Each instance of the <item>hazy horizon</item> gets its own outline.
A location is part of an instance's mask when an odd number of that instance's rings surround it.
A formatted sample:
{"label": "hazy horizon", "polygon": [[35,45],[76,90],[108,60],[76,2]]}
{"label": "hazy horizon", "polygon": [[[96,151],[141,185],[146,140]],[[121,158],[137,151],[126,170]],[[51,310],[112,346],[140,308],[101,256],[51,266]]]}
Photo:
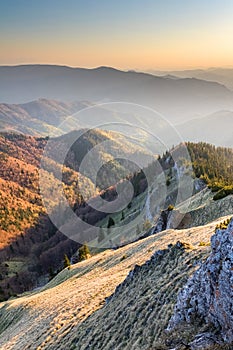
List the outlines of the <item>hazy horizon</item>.
{"label": "hazy horizon", "polygon": [[233,69],[233,65],[221,66],[209,66],[205,67],[201,66],[185,67],[181,67],[178,69],[174,68],[164,69],[161,67],[147,67],[143,68],[133,67],[126,67],[124,68],[111,65],[83,66],[58,63],[34,62],[35,63],[29,62],[23,62],[19,63],[5,64],[0,64],[0,67],[7,67],[28,66],[55,66],[72,68],[77,69],[75,68],[84,69],[90,69],[107,68],[114,69],[122,71],[128,71],[132,70],[133,71],[140,72],[149,73],[153,71],[156,72],[156,71],[161,72],[168,72],[181,71],[192,70],[190,71],[201,70],[208,71],[220,69]]}
{"label": "hazy horizon", "polygon": [[141,70],[177,70],[232,66],[233,58],[233,47],[231,43],[233,35],[233,26],[232,17],[233,3],[229,0],[202,1],[186,2],[182,0],[175,1],[168,0],[161,2],[149,0],[142,2],[138,0],[131,0],[126,3],[121,0],[115,3],[104,0],[98,1],[88,0],[84,2],[71,0],[65,3],[53,0],[47,2],[43,0],[37,3],[26,0],[21,1],[11,0],[0,4],[0,38],[1,46],[0,65],[41,64],[51,64],[90,68],[102,66],[108,66],[123,70],[130,69]]}

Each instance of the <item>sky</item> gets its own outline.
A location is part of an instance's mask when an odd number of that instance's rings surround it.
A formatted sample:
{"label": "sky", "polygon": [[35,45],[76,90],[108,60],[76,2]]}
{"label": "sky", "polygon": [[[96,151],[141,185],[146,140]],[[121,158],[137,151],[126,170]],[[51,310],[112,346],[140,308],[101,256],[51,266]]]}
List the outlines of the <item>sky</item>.
{"label": "sky", "polygon": [[67,65],[77,67],[85,67],[110,66],[122,69],[155,69],[166,70],[233,66],[233,0],[225,0],[115,0],[0,0],[0,65],[32,64],[37,63]]}

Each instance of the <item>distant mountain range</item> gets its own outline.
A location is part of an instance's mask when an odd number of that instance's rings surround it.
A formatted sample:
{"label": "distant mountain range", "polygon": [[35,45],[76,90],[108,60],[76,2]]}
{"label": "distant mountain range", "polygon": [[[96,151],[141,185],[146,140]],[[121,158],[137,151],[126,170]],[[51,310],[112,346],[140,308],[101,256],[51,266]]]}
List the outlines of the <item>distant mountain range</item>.
{"label": "distant mountain range", "polygon": [[189,141],[197,142],[204,141],[213,144],[217,146],[233,147],[233,136],[232,132],[233,128],[233,111],[219,111],[204,117],[191,120],[187,122],[177,125],[176,128],[180,133],[184,139],[184,140]]}
{"label": "distant mountain range", "polygon": [[[108,124],[118,123],[120,127],[115,126],[116,131],[122,132],[122,123],[130,123],[138,125],[142,127],[145,125],[155,135],[164,140],[167,147],[180,142],[181,140],[197,142],[204,141],[214,144],[218,146],[233,147],[232,128],[233,130],[233,111],[218,111],[202,117],[190,119],[184,122],[176,124],[173,128],[161,118],[150,113],[144,113],[140,114],[140,110],[136,111],[137,114],[124,113],[120,111],[116,112],[107,105],[103,105],[97,108],[91,102],[69,102],[65,103],[60,101],[44,99],[40,99],[24,104],[0,104],[0,125],[1,131],[16,132],[34,136],[59,136],[65,133],[84,128],[92,128],[92,125],[103,125],[103,128],[108,129]],[[155,153],[161,151],[158,144],[155,145],[155,139],[148,140],[149,134],[145,133],[141,129],[136,136],[134,130],[128,130],[128,136],[137,140],[138,145],[145,143],[149,143],[149,148]],[[174,132],[174,127],[180,133],[180,141]]]}
{"label": "distant mountain range", "polygon": [[152,70],[148,71],[148,72],[157,76],[169,76],[174,79],[177,78],[195,78],[204,80],[208,81],[217,82],[224,85],[230,89],[233,90],[233,68],[211,68],[207,69],[192,69],[188,70],[172,71],[162,71]]}
{"label": "distant mountain range", "polygon": [[[66,103],[52,100],[42,99],[23,104],[8,104],[4,103],[0,104],[0,125],[1,131],[9,131],[23,133],[29,135],[37,135],[45,136],[53,134],[54,136],[59,135],[65,132],[82,127],[80,124],[77,124],[77,119],[72,125],[72,122],[68,117],[78,111],[88,106],[88,103],[75,102],[73,103]],[[66,125],[62,128],[58,127],[66,119]]]}
{"label": "distant mountain range", "polygon": [[223,85],[215,82],[209,82],[195,78],[187,78],[175,79],[169,76],[164,77],[160,77],[149,74],[130,71],[121,71],[107,67],[101,67],[94,69],[72,68],[71,67],[47,65],[27,65],[23,66],[0,66],[0,102],[5,103],[23,103],[41,98],[54,99],[65,101],[88,101],[96,103],[110,101],[119,101],[130,102],[147,106],[156,110],[163,114],[173,123],[181,122],[199,116],[210,114],[218,110],[233,109],[233,93]]}

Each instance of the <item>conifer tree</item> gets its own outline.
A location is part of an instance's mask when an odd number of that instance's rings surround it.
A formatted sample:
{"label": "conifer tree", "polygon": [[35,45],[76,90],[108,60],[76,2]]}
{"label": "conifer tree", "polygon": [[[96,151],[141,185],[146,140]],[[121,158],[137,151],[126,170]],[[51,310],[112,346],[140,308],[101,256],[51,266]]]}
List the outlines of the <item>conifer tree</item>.
{"label": "conifer tree", "polygon": [[65,253],[63,263],[64,268],[68,267],[69,269],[71,264],[69,259],[67,255]]}
{"label": "conifer tree", "polygon": [[82,261],[87,259],[91,256],[90,251],[86,243],[80,248],[79,249],[79,261]]}

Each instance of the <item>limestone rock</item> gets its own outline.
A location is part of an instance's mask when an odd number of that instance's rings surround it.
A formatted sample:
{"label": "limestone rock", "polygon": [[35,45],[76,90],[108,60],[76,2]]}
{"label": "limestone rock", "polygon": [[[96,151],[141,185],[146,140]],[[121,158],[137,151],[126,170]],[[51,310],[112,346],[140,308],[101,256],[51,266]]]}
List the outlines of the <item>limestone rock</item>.
{"label": "limestone rock", "polygon": [[[192,322],[199,319],[208,325],[212,325],[215,329],[219,331],[224,342],[229,343],[233,342],[233,254],[233,218],[225,230],[217,230],[211,239],[211,245],[212,251],[209,257],[194,274],[189,280],[183,289],[180,291],[173,315],[168,326],[168,330],[171,330],[183,322],[193,323]],[[194,347],[192,349],[198,349]]]}
{"label": "limestone rock", "polygon": [[195,338],[189,345],[191,350],[203,350],[212,346],[219,342],[218,341],[217,337],[212,334],[208,332],[203,333],[199,334],[195,337]]}

